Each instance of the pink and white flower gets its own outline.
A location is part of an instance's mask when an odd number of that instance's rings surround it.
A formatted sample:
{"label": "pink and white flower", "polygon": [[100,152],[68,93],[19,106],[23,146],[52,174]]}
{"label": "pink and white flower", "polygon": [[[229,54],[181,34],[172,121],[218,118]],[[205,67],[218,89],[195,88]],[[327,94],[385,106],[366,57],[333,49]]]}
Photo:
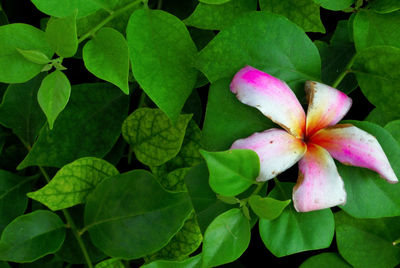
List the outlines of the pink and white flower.
{"label": "pink and white flower", "polygon": [[247,65],[235,75],[230,86],[231,90],[242,103],[255,107],[283,129],[273,128],[260,133],[256,133],[244,139],[240,139],[234,142],[231,148],[255,150],[260,159],[260,174],[257,181],[265,181],[271,179],[292,166],[299,161],[299,174],[297,182],[293,190],[293,200],[295,209],[300,212],[304,212],[322,209],[345,204],[346,200],[346,194],[343,181],[337,170],[333,158],[344,164],[366,168],[373,170],[390,183],[396,183],[398,180],[384,152],[375,137],[364,131],[350,124],[337,124],[350,109],[352,101],[346,94],[329,86],[317,82],[307,81],[305,87],[307,98],[309,103],[306,115],[301,105],[294,94],[286,83],[268,74]]}

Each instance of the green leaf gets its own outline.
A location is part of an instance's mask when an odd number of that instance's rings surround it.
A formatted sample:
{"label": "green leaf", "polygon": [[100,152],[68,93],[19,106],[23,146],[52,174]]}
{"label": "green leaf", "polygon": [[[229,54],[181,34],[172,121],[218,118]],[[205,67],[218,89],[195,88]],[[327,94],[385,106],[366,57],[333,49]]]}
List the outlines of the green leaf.
{"label": "green leaf", "polygon": [[157,251],[166,245],[169,241],[182,227],[192,209],[187,193],[173,193],[165,191],[156,181],[154,177],[148,172],[143,170],[135,170],[130,172],[115,176],[102,181],[88,198],[85,210],[85,224],[93,243],[109,256],[130,259],[136,259]]}
{"label": "green leaf", "polygon": [[149,166],[157,166],[162,164],[176,156],[181,148],[186,128],[192,116],[190,115],[180,115],[175,124],[174,125],[165,114],[160,109],[141,108],[136,110],[128,117],[125,120],[122,127],[122,133],[124,138],[132,147],[138,160]]}
{"label": "green leaf", "polygon": [[170,14],[160,10],[139,9],[135,11],[130,18],[127,28],[127,37],[133,74],[136,80],[146,93],[155,103],[163,111],[174,121],[176,121],[185,102],[195,85],[197,76],[197,72],[193,67],[194,60],[197,55],[197,49],[190,36],[188,31],[183,23],[177,18]]}
{"label": "green leaf", "polygon": [[184,182],[184,178],[188,172],[189,168],[179,168],[169,173],[165,178],[161,178],[161,180],[159,180],[160,183],[165,189],[176,192],[186,191],[186,187]]}
{"label": "green leaf", "polygon": [[315,3],[326,9],[335,11],[339,11],[350,7],[354,2],[354,0],[313,0]]}
{"label": "green leaf", "polygon": [[[260,219],[259,225],[260,235],[266,247],[277,257],[281,257],[300,252],[310,250],[314,250],[329,247],[332,241],[334,233],[334,218],[330,209],[321,210],[304,213],[296,212],[292,204],[289,204],[278,219],[270,220]],[[279,183],[271,192],[268,196],[280,200],[286,200],[291,198],[292,193],[293,183]]]}
{"label": "green leaf", "polygon": [[356,14],[353,24],[354,37],[355,45],[358,52],[370,47],[385,45],[392,46],[400,48],[400,34],[398,30],[398,26],[400,23],[400,12],[395,12],[387,14],[379,14],[372,11],[362,10]]}
{"label": "green leaf", "polygon": [[49,211],[37,210],[37,211],[18,217],[5,228],[1,236],[0,243],[0,260],[19,262],[31,262],[48,254],[56,252],[61,246],[65,237],[65,233],[64,224],[57,215]]}
{"label": "green leaf", "polygon": [[253,184],[255,184],[260,171],[260,161],[258,156],[254,151],[245,149],[234,149],[222,152],[209,152],[202,150],[200,152],[206,161],[210,174],[209,181],[210,185],[214,192],[224,196],[234,196],[241,193]]}
{"label": "green leaf", "polygon": [[70,207],[85,202],[87,195],[91,193],[98,184],[105,178],[119,174],[118,170],[112,165],[101,159],[90,157],[84,157],[86,158],[81,158],[67,165],[60,169],[49,183],[44,187],[34,192],[28,193],[28,197],[40,202],[48,207],[52,210],[58,210]]}
{"label": "green leaf", "polygon": [[95,268],[125,268],[125,266],[121,260],[117,258],[110,258],[112,259],[107,259],[95,265]]}
{"label": "green leaf", "polygon": [[[250,12],[240,17],[230,26],[221,31],[199,54],[197,62],[197,66],[205,75],[212,82],[224,77],[231,79],[235,73],[246,65],[250,65],[261,70],[278,77],[288,83],[298,96],[304,96],[304,81],[309,80],[319,80],[321,67],[320,58],[317,48],[300,28],[291,22],[281,16],[265,12]],[[229,86],[225,89],[229,92]]]}
{"label": "green leaf", "polygon": [[18,84],[13,84],[8,87],[3,97],[3,100],[0,106],[0,123],[5,126],[12,129],[15,134],[30,145],[34,143],[39,132],[45,123],[46,119],[37,101],[37,93],[44,75],[39,75],[26,83]]}
{"label": "green leaf", "polygon": [[286,207],[290,204],[291,200],[289,199],[285,201],[281,201],[273,198],[268,197],[262,198],[261,196],[257,195],[252,195],[249,199],[250,208],[251,207],[255,214],[261,218],[268,220],[272,220],[278,218]]}
{"label": "green leaf", "polygon": [[201,267],[202,255],[200,254],[198,255],[197,255],[182,261],[171,261],[161,260],[155,261],[144,265],[140,267],[142,268],[192,268],[199,268]]}
{"label": "green leaf", "polygon": [[383,127],[390,122],[396,119],[400,118],[400,115],[394,115],[390,113],[386,113],[382,111],[382,110],[378,108],[374,108],[368,115],[368,116],[363,120],[368,121],[381,126]]}
{"label": "green leaf", "polygon": [[218,5],[223,4],[227,2],[232,1],[233,0],[199,0],[199,2],[206,4],[211,4]]}
{"label": "green leaf", "polygon": [[284,16],[295,23],[302,28],[307,32],[318,32],[325,33],[325,28],[321,21],[320,17],[319,6],[312,0],[299,0],[295,1],[287,0],[259,0],[261,10],[270,12]]}
{"label": "green leaf", "polygon": [[397,142],[400,146],[400,120],[395,120],[389,123],[384,127],[392,136]]}
{"label": "green leaf", "polygon": [[257,0],[232,0],[222,4],[215,5],[211,5],[207,3],[199,3],[193,13],[187,18],[184,21],[186,25],[191,26],[202,29],[216,30],[220,30],[233,23],[238,17],[247,12],[254,11],[257,9]]}
{"label": "green leaf", "polygon": [[71,86],[69,80],[61,71],[57,70],[50,74],[45,77],[42,82],[37,95],[39,105],[45,114],[47,118],[49,125],[50,129],[53,129],[54,123],[58,116],[64,109],[68,103],[71,91]]}
{"label": "green leaf", "polygon": [[50,60],[47,55],[46,56],[43,52],[36,50],[25,50],[17,48],[17,51],[26,59],[31,62],[38,64],[47,64],[51,61]]}
{"label": "green leaf", "polygon": [[30,177],[22,177],[4,170],[0,170],[0,232],[1,233],[6,225],[8,224],[19,215],[23,214],[27,207],[28,201],[26,195],[31,189],[32,180],[36,178],[36,176]]}
{"label": "green leaf", "polygon": [[[398,195],[400,188],[400,184],[391,184],[379,177],[379,174],[368,169],[347,166],[337,163],[339,173],[343,179],[345,188],[347,193],[347,201],[345,205],[340,207],[345,211],[354,217],[361,218],[368,218],[391,217],[400,215],[400,202]],[[400,177],[400,146],[392,136],[386,130],[379,126],[369,122],[351,121],[345,121],[375,136],[385,153],[395,173]]]}
{"label": "green leaf", "polygon": [[234,261],[242,255],[249,245],[250,241],[250,225],[248,220],[239,209],[234,208],[218,216],[208,227],[205,233],[204,238],[202,252],[202,265],[205,267],[213,267]]}
{"label": "green leaf", "polygon": [[44,65],[32,62],[26,59],[17,49],[23,50],[37,51],[41,52],[49,58],[53,56],[53,51],[47,43],[44,32],[28,24],[14,23],[16,24],[11,24],[0,26],[0,82],[9,83],[22,83],[31,79],[41,71]]}
{"label": "green leaf", "polygon": [[400,248],[391,243],[400,237],[400,217],[377,219],[359,219],[353,218],[342,212],[335,213],[336,231],[336,239],[339,252],[352,266],[369,268],[370,267],[396,267],[400,262]]}
{"label": "green leaf", "polygon": [[91,84],[73,85],[70,101],[55,123],[53,130],[49,130],[47,127],[43,129],[36,142],[29,153],[19,166],[19,169],[34,165],[61,167],[81,157],[89,156],[101,158],[109,152],[120,135],[121,125],[127,114],[128,103],[128,99],[125,95],[121,94],[119,89],[109,84]]}
{"label": "green leaf", "polygon": [[351,267],[346,261],[341,258],[339,254],[331,252],[326,252],[311,257],[301,264],[299,268],[318,268],[322,267],[327,268],[351,268]]}
{"label": "green leaf", "polygon": [[97,1],[79,0],[60,0],[56,1],[42,0],[30,0],[36,7],[38,9],[42,12],[48,15],[56,17],[65,17],[70,15],[77,10],[78,10],[77,18],[84,17],[92,13],[101,8]]}
{"label": "green leaf", "polygon": [[46,34],[46,39],[53,49],[59,56],[67,58],[74,56],[77,50],[78,46],[77,32],[76,23],[76,19],[77,13],[76,10],[73,14],[62,18],[57,18],[51,17],[48,21],[45,34]]}
{"label": "green leaf", "polygon": [[186,185],[194,208],[197,216],[197,220],[199,224],[201,230],[204,235],[206,229],[211,222],[219,215],[232,207],[232,206],[225,203],[218,199],[216,195],[212,190],[209,185],[208,181],[209,175],[207,167],[205,163],[202,163],[190,169],[185,178]]}
{"label": "green leaf", "polygon": [[379,13],[388,13],[393,12],[400,9],[400,2],[399,2],[396,0],[372,0],[374,1],[370,1],[368,7]]}
{"label": "green leaf", "polygon": [[212,84],[209,91],[206,114],[202,132],[202,143],[205,149],[216,151],[225,150],[229,148],[236,139],[247,137],[254,133],[266,130],[274,126],[273,122],[256,109],[240,102],[229,89],[230,80],[226,79],[222,79]]}
{"label": "green leaf", "polygon": [[400,103],[400,87],[399,83],[400,79],[400,69],[396,67],[400,66],[400,48],[385,46],[378,46],[369,48],[357,53],[352,69],[356,76],[362,91],[369,101],[384,112],[390,114],[395,114],[399,115],[398,103]]}
{"label": "green leaf", "polygon": [[169,242],[166,246],[157,252],[151,255],[146,258],[146,262],[155,260],[159,259],[164,260],[181,260],[185,259],[199,247],[203,239],[203,237],[195,216],[195,212],[192,212],[189,218],[185,222],[183,226],[179,231]]}
{"label": "green leaf", "polygon": [[129,73],[129,58],[128,47],[126,42],[124,36],[117,31],[111,28],[103,28],[98,31],[93,39],[86,43],[83,49],[83,57],[84,63],[87,69],[96,76],[109,82],[119,87],[125,94],[129,95],[128,75]]}

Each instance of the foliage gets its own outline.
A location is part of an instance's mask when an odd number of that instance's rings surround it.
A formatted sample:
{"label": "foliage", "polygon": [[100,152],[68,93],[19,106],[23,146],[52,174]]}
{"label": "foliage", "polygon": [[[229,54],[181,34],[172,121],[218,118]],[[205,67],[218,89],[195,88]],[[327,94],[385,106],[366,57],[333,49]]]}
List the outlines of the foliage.
{"label": "foliage", "polygon": [[[261,160],[253,150],[229,149],[234,141],[277,126],[257,110],[240,102],[229,89],[234,74],[247,64],[287,82],[303,106],[307,104],[304,88],[305,81],[312,80],[328,84],[353,97],[353,109],[346,121],[376,136],[398,178],[400,171],[400,3],[392,0],[186,0],[181,2],[173,0],[24,0],[21,6],[11,0],[0,1],[0,267],[71,267],[84,264],[89,267],[204,268],[235,262],[247,266],[246,257],[259,258],[257,253],[269,251],[277,264],[284,255],[303,267],[394,267],[400,265],[400,184],[387,184],[376,172],[336,163],[347,192],[347,203],[339,207],[304,213],[296,212],[291,197],[297,175],[291,169],[268,183],[258,181]],[[250,247],[255,235],[262,245],[255,249]]]}

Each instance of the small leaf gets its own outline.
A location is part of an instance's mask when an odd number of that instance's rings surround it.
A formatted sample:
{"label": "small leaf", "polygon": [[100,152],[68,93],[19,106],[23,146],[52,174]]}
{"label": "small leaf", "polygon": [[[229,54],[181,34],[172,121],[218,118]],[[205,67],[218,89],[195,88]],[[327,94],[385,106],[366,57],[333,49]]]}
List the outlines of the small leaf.
{"label": "small leaf", "polygon": [[[313,250],[330,247],[334,234],[334,218],[330,209],[321,210],[304,213],[300,213],[295,211],[293,204],[289,204],[284,210],[279,218],[272,220],[260,219],[259,224],[260,235],[266,247],[277,257],[281,257],[308,250]],[[280,200],[288,200],[291,196],[294,183],[279,183],[279,186],[275,186],[268,196]]]}
{"label": "small leaf", "polygon": [[329,268],[351,268],[351,267],[346,261],[341,258],[339,254],[331,252],[326,252],[311,257],[301,264],[299,268],[318,268],[322,267]]}
{"label": "small leaf", "polygon": [[231,262],[240,257],[247,248],[250,242],[250,225],[248,220],[239,209],[234,208],[218,216],[208,227],[205,233],[204,237],[202,254],[203,266],[206,267],[212,267]]}
{"label": "small leaf", "polygon": [[4,93],[3,100],[0,106],[0,123],[5,126],[12,129],[16,135],[30,145],[34,143],[40,130],[46,122],[46,118],[43,113],[37,101],[37,93],[40,87],[44,74],[42,74],[25,83],[17,84],[12,84],[8,86],[6,92]]}
{"label": "small leaf", "polygon": [[231,196],[227,196],[217,195],[217,198],[223,202],[229,204],[233,205],[236,204],[240,203],[240,200],[238,198]]}
{"label": "small leaf", "polygon": [[175,192],[186,191],[186,187],[184,182],[184,178],[188,172],[189,168],[179,168],[169,173],[166,177],[162,178],[161,177],[160,184],[166,189]]}
{"label": "small leaf", "polygon": [[341,256],[353,266],[370,268],[377,267],[396,267],[400,262],[400,248],[391,243],[400,237],[400,217],[375,219],[360,219],[352,218],[342,211],[335,214],[336,230],[336,239],[338,248]]}
{"label": "small leaf", "polygon": [[49,19],[45,33],[47,41],[58,55],[66,58],[74,56],[77,50],[78,46],[77,32],[76,25],[76,21],[77,9],[73,14],[66,17],[60,18],[56,18],[52,17]]}
{"label": "small leaf", "polygon": [[55,123],[53,130],[46,127],[42,130],[36,142],[28,154],[18,167],[21,169],[31,165],[50,166],[59,168],[79,158],[89,156],[101,158],[105,156],[111,149],[120,135],[122,122],[126,118],[128,110],[128,100],[127,96],[122,94],[119,89],[110,84],[98,83],[72,85],[71,98],[67,106]]}
{"label": "small leaf", "polygon": [[50,62],[50,60],[47,55],[46,56],[43,52],[36,50],[25,50],[17,48],[17,51],[27,60],[37,64],[46,64]]}
{"label": "small leaf", "polygon": [[9,83],[22,83],[31,79],[39,73],[43,67],[43,64],[37,64],[26,59],[17,49],[25,51],[40,51],[49,58],[53,56],[53,51],[46,41],[44,32],[28,24],[14,23],[0,26],[0,82]]}
{"label": "small leaf", "polygon": [[335,11],[339,11],[350,7],[354,2],[354,0],[333,0],[335,1],[329,0],[312,0],[316,3],[326,9]]}
{"label": "small leaf", "polygon": [[183,22],[174,16],[164,11],[159,10],[139,9],[132,14],[127,27],[127,37],[133,74],[138,83],[159,108],[165,112],[172,121],[176,121],[185,102],[191,93],[195,85],[197,78],[197,70],[193,67],[194,61],[197,55],[197,49],[190,36],[188,31]]}
{"label": "small leaf", "polygon": [[202,255],[200,254],[198,255],[197,255],[182,261],[174,261],[158,260],[144,265],[140,267],[142,268],[192,268],[200,268],[201,266]]}
{"label": "small leaf", "polygon": [[32,180],[36,178],[36,176],[30,177],[21,177],[17,175],[4,170],[0,170],[0,232],[1,233],[6,225],[8,224],[19,215],[23,214],[26,209],[28,204],[28,200],[25,194],[31,190]]}
{"label": "small leaf", "polygon": [[95,268],[125,268],[125,266],[121,260],[117,258],[110,258],[112,259],[107,259],[95,265]]}
{"label": "small leaf", "polygon": [[60,169],[49,183],[44,187],[34,192],[28,193],[28,197],[40,202],[48,207],[53,211],[70,207],[85,202],[88,194],[92,192],[97,185],[104,179],[111,176],[119,174],[118,170],[112,165],[101,159],[90,157],[81,158],[67,165]]}
{"label": "small leaf", "polygon": [[84,63],[87,69],[96,76],[109,82],[119,87],[125,94],[129,95],[128,75],[129,73],[129,58],[128,47],[126,42],[124,36],[117,31],[111,28],[103,28],[98,31],[93,39],[86,43],[83,49],[83,57]]}
{"label": "small leaf", "polygon": [[64,224],[58,216],[50,211],[36,210],[36,211],[19,217],[10,223],[4,230],[1,236],[0,243],[0,260],[19,262],[31,262],[48,254],[56,252],[61,246],[65,237],[65,233]]}
{"label": "small leaf", "polygon": [[224,196],[234,196],[241,193],[257,181],[254,180],[259,176],[260,162],[258,156],[254,151],[243,149],[234,149],[222,152],[209,152],[202,150],[200,151],[207,163],[210,174],[209,182],[212,189],[217,193]]}
{"label": "small leaf", "polygon": [[260,6],[262,11],[267,11],[284,16],[295,23],[302,28],[307,32],[318,32],[325,33],[325,28],[321,21],[320,17],[319,6],[312,0],[299,0],[295,1],[287,0],[259,0]]}
{"label": "small leaf", "polygon": [[40,106],[47,117],[50,129],[52,129],[55,121],[61,111],[63,111],[67,104],[68,103],[71,91],[71,86],[69,81],[67,77],[60,71],[57,70],[52,73],[46,76],[42,82],[38,92],[38,101]]}
{"label": "small leaf", "polygon": [[249,199],[249,203],[252,209],[255,213],[255,214],[261,218],[268,220],[272,220],[278,218],[286,207],[290,204],[291,200],[282,201],[272,198],[268,197],[264,198],[258,195],[252,195]]}
{"label": "small leaf", "polygon": [[182,227],[184,222],[188,217],[192,209],[187,193],[171,193],[163,189],[149,172],[142,170],[135,170],[130,172],[108,178],[102,181],[88,198],[85,209],[85,228],[89,230],[90,237],[95,246],[99,248],[109,256],[130,259],[136,259],[152,253],[164,247],[170,240]]}
{"label": "small leaf", "polygon": [[257,8],[257,0],[232,0],[216,5],[211,5],[207,3],[200,1],[193,13],[187,18],[184,21],[186,25],[195,27],[201,29],[216,30],[220,30],[228,26],[233,23],[236,19],[245,13],[251,11],[255,11]]}
{"label": "small leaf", "polygon": [[186,128],[192,116],[190,115],[180,115],[175,124],[159,109],[141,108],[135,111],[128,117],[125,120],[122,127],[122,134],[124,138],[132,147],[138,160],[149,166],[159,166],[177,155],[181,147],[185,133]]}

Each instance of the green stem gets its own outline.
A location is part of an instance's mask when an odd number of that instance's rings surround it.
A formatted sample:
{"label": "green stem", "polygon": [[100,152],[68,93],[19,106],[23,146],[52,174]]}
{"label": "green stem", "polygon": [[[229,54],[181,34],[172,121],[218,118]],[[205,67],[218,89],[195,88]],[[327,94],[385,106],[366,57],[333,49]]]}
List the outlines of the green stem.
{"label": "green stem", "polygon": [[400,244],[400,238],[396,240],[392,243],[393,245],[394,246],[395,246],[399,244]]}
{"label": "green stem", "polygon": [[333,83],[332,86],[334,88],[336,88],[344,78],[347,74],[351,72],[351,68],[354,62],[356,54],[354,54],[345,67],[345,68],[339,75]]}
{"label": "green stem", "polygon": [[[66,209],[62,209],[62,211],[66,219],[67,223],[75,237],[76,238],[79,245],[89,268],[92,268],[93,266],[92,262],[89,255],[85,245],[80,235],[75,223],[72,218],[68,211]],[[50,177],[42,166],[38,166],[38,167],[41,172],[47,183],[50,182]],[[29,144],[22,139],[20,139],[21,141],[27,149],[29,152],[31,148]]]}
{"label": "green stem", "polygon": [[78,39],[78,43],[80,43],[82,42],[91,36],[92,36],[100,29],[109,22],[131,8],[140,3],[144,1],[142,0],[136,0],[129,4],[115,11],[114,11],[107,17],[102,21],[99,23],[89,31],[83,35]]}
{"label": "green stem", "polygon": [[265,182],[262,182],[258,184],[256,188],[251,195],[255,195],[259,193],[263,186],[264,186]]}

